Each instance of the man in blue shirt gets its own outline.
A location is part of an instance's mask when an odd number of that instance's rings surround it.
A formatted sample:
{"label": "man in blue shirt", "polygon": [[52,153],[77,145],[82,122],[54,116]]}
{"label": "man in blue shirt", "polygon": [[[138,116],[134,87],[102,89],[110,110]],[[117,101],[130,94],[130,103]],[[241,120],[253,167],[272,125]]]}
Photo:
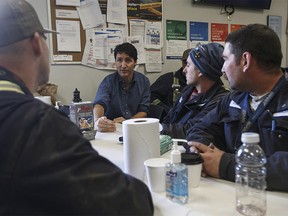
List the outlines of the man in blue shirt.
{"label": "man in blue shirt", "polygon": [[112,132],[116,130],[115,123],[120,123],[127,119],[134,118],[142,118],[146,117],[149,111],[150,99],[150,83],[148,78],[144,75],[133,70],[137,63],[137,50],[131,43],[123,43],[115,47],[114,54],[117,70],[116,72],[105,77],[103,81],[101,82],[94,100],[94,106],[95,126],[98,131],[105,132]]}

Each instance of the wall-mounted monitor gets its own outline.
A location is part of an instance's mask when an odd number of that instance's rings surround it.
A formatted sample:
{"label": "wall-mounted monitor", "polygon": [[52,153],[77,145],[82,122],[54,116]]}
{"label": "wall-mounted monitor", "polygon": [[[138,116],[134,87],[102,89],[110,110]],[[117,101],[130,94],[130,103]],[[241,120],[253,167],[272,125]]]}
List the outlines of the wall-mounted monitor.
{"label": "wall-mounted monitor", "polygon": [[272,0],[192,0],[193,4],[197,4],[216,5],[223,6],[227,5],[237,7],[239,7],[251,9],[270,9],[271,3]]}

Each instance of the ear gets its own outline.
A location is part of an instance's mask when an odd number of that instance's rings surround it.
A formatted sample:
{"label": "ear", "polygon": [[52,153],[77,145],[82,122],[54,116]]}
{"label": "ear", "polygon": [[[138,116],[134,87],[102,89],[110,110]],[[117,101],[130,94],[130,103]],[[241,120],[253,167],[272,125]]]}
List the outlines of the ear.
{"label": "ear", "polygon": [[243,72],[247,72],[245,71],[250,67],[251,61],[251,57],[252,57],[250,53],[248,52],[244,52],[242,55],[241,63],[243,66]]}
{"label": "ear", "polygon": [[134,60],[134,68],[135,68],[137,64],[137,60]]}
{"label": "ear", "polygon": [[203,75],[199,69],[198,68],[194,68],[197,69],[194,71],[198,73],[198,77],[199,79],[202,75],[203,77]]}
{"label": "ear", "polygon": [[42,42],[40,37],[41,37],[38,32],[35,32],[33,38],[31,40],[33,50],[35,55],[39,56],[40,54],[41,56],[42,50]]}

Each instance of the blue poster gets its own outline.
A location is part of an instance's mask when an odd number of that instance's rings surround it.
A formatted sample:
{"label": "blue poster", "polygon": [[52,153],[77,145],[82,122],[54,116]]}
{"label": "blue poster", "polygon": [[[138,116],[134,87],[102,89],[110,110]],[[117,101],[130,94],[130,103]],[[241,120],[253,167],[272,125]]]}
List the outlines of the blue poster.
{"label": "blue poster", "polygon": [[197,41],[208,41],[208,23],[206,22],[192,22],[191,20],[190,25],[190,41],[196,40]]}

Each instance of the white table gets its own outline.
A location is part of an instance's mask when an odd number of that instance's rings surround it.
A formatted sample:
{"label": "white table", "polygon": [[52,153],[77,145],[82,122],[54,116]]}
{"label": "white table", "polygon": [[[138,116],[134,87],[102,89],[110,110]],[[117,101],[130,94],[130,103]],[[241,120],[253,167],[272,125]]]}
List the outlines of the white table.
{"label": "white table", "polygon": [[[152,192],[153,200],[155,208],[155,216],[180,216],[184,215],[205,216],[224,216],[239,215],[235,209],[235,183],[212,178],[201,178],[200,186],[190,191],[188,204],[183,205],[174,203],[165,198],[165,193],[156,193]],[[95,140],[91,140],[92,147],[102,155],[107,158],[123,170],[124,164],[123,144],[119,143],[119,138],[122,134],[120,125],[117,125],[117,131],[113,133],[103,133],[97,132]],[[267,216],[284,216],[288,215],[288,193],[274,192],[267,192]],[[169,157],[169,153],[165,153],[162,157]]]}

